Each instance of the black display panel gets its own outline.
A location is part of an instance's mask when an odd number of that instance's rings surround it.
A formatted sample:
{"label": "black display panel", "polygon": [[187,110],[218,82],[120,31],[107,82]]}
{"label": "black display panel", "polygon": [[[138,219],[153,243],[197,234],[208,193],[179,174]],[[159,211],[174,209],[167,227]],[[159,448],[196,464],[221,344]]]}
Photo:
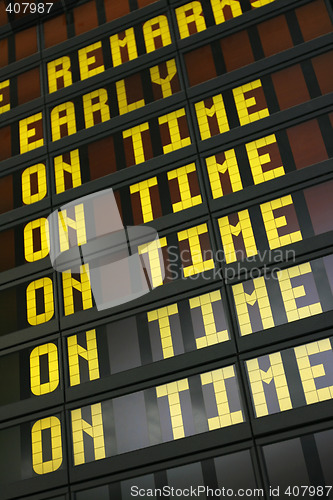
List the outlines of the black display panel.
{"label": "black display panel", "polygon": [[[200,170],[194,161],[186,165],[171,170],[159,172],[152,177],[142,177],[139,182],[113,189],[118,207],[124,225],[137,225],[146,223],[169,214],[179,212],[201,204],[205,201],[203,189],[199,180]],[[111,138],[107,138],[90,145],[86,148],[78,149],[54,158],[55,184],[58,195],[68,189],[80,186],[89,177],[94,180],[110,173],[109,168],[115,168],[115,164],[99,161],[106,152],[110,155],[109,147],[112,143]],[[92,160],[87,172],[86,163],[88,156]]]}
{"label": "black display panel", "polygon": [[0,179],[0,213],[2,214],[20,207],[31,205],[48,198],[49,190],[48,185],[48,177],[49,175],[46,160],[41,159],[39,163],[29,166],[26,168],[18,170],[10,174],[2,176]]}
{"label": "black display panel", "polygon": [[51,264],[48,258],[49,252],[49,228],[47,220],[48,213],[39,213],[40,217],[29,220],[22,224],[17,224],[13,227],[0,232],[0,244],[3,249],[2,256],[2,260],[0,264],[0,272],[8,270],[25,264],[39,261],[45,259],[46,266]]}
{"label": "black display panel", "polygon": [[144,312],[73,335],[69,335],[65,340],[67,356],[65,363],[68,367],[68,378],[70,387],[111,376],[115,374],[141,366],[220,343],[225,345],[230,339],[224,305],[223,295],[219,289],[212,292],[173,303],[157,309]]}
{"label": "black display panel", "polygon": [[59,392],[61,388],[60,381],[61,373],[59,345],[57,340],[46,343],[41,343],[35,346],[18,351],[0,357],[0,374],[2,382],[0,390],[0,399],[1,405],[8,405],[26,399],[39,397],[50,393]]}
{"label": "black display panel", "polygon": [[232,290],[239,330],[241,336],[246,336],[275,326],[294,322],[309,317],[321,314],[331,310],[333,306],[333,255],[325,257],[281,270],[277,266],[271,274],[265,275],[233,285]]}
{"label": "black display panel", "polygon": [[16,107],[29,102],[41,96],[41,79],[39,66],[30,70],[11,77],[0,83],[0,113],[1,115]]}
{"label": "black display panel", "polygon": [[246,366],[251,393],[254,414],[257,418],[276,413],[287,411],[292,409],[325,401],[333,398],[333,376],[332,365],[333,357],[333,338],[327,338],[304,345],[300,345],[294,348],[277,352],[246,361]]}
{"label": "black display panel", "polygon": [[[280,498],[286,498],[302,495],[309,498],[314,497],[333,498],[331,473],[327,474],[327,468],[325,463],[325,459],[331,460],[332,448],[331,449],[332,437],[332,430],[328,430],[311,434],[264,446],[263,451],[270,483],[276,492],[280,492]],[[293,465],[292,472],[290,466],[291,462]]]}
{"label": "black display panel", "polygon": [[[209,193],[208,198],[217,199],[243,190],[251,186],[264,183],[329,159],[333,155],[327,139],[332,133],[332,114],[326,114],[285,129],[279,129],[268,135],[262,135],[254,141],[250,141],[232,148],[214,148],[214,155],[203,154]],[[57,194],[123,170],[136,164],[131,142],[125,143],[120,134],[114,134],[75,149],[71,149],[53,158],[54,186]],[[154,198],[156,216],[162,211],[162,215],[169,213],[170,208],[166,208],[166,204],[169,200],[168,191],[170,192],[172,206],[185,196],[186,189],[179,194],[179,176],[186,174],[189,183],[192,198],[200,195],[204,200],[204,195],[200,180],[201,168],[196,164],[179,165],[184,171],[175,169],[174,173],[166,173],[169,179],[165,180],[165,174],[157,174],[157,185],[150,186],[148,190],[159,194],[161,209],[158,204],[158,194]],[[137,211],[140,204],[132,199],[139,196],[132,192],[129,200],[128,193],[123,187],[116,196],[119,207],[125,208],[131,204],[132,210]],[[140,147],[145,159],[152,159],[149,155],[149,133],[147,129],[141,135],[142,143]],[[195,170],[199,180],[199,188],[197,184]],[[257,167],[256,160],[260,163],[261,169]],[[155,147],[158,144],[154,135]],[[123,216],[128,213],[124,209]],[[182,207],[178,205],[173,210]],[[140,213],[137,221],[141,220]],[[193,201],[198,202],[199,197]]]}
{"label": "black display panel", "polygon": [[332,156],[328,143],[323,136],[322,130],[327,131],[329,138],[332,134],[331,115],[324,115],[317,118],[309,120],[284,130],[279,130],[267,136],[262,136],[254,141],[248,142],[243,145],[228,149],[220,149],[212,156],[207,156],[205,160],[209,181],[209,185],[212,198],[216,199],[240,191],[248,186],[257,185],[282,177],[296,170],[301,170],[312,165],[326,160]]}
{"label": "black display panel", "polygon": [[1,430],[0,431],[1,450],[0,454],[1,466],[1,482],[6,492],[10,490],[10,485],[22,481],[67,468],[63,451],[62,433],[64,427],[62,415],[56,412],[52,417],[40,418],[40,420],[28,422]]}
{"label": "black display panel", "polygon": [[333,181],[314,186],[303,191],[298,191],[264,203],[260,205],[255,205],[235,213],[225,215],[217,219],[221,241],[224,252],[224,259],[227,264],[248,259],[257,256],[261,257],[271,250],[287,247],[286,251],[288,252],[288,246],[319,234],[325,233],[333,230],[331,215],[333,206],[330,194],[333,188]]}
{"label": "black display panel", "polygon": [[[324,1],[318,0],[286,13],[282,14],[250,28],[219,39],[188,52],[185,52],[184,57],[189,85],[193,86],[221,75],[243,67],[263,58],[282,52],[304,41],[308,41],[332,31],[332,24],[328,16],[327,8]],[[299,80],[288,80],[291,85],[296,84]],[[297,29],[300,36],[296,39],[293,35]],[[201,65],[196,64],[198,58],[202,61]],[[320,66],[320,57],[315,64]]]}
{"label": "black display panel", "polygon": [[[160,62],[156,65],[150,67],[144,68],[139,72],[135,72],[122,79],[118,79],[101,89],[95,84],[91,91],[96,92],[95,97],[101,96],[106,97],[105,102],[109,99],[112,99],[112,117],[122,115],[134,110],[142,107],[152,102],[169,97],[179,92],[181,89],[176,59],[168,59]],[[55,62],[48,63],[48,75],[49,93],[53,94],[59,90],[66,87],[69,78],[73,83],[82,79],[90,78],[105,71],[102,55],[102,46],[98,42],[89,46],[85,52],[87,60],[85,69],[82,67],[78,70],[74,64],[69,71],[71,75],[66,77],[66,73],[68,58],[61,58]],[[71,62],[74,57],[74,53],[67,56]],[[88,99],[84,98],[80,106],[82,110],[83,103]],[[79,56],[81,62],[83,54]],[[94,100],[96,105],[97,99]]]}
{"label": "black display panel", "polygon": [[[46,1],[29,2],[36,13],[21,13],[25,3],[19,0],[11,13],[0,0],[0,321],[0,497],[6,500],[76,500],[132,498],[134,480],[145,497],[158,497],[154,489],[172,488],[176,491],[204,487],[200,497],[248,496],[275,497],[274,487],[281,497],[330,497],[333,386],[332,357],[333,276],[332,209],[333,66],[331,38],[333,12],[329,0],[124,0],[56,0],[48,17],[45,13]],[[55,244],[65,253],[67,246],[78,246],[81,268],[50,269],[48,216],[68,204],[79,205],[80,199],[112,189],[128,246],[130,231],[158,231],[156,240],[133,248],[142,265],[141,281],[151,282],[144,295],[125,297],[127,281],[133,286],[134,269],[121,264],[128,256],[119,251],[122,274],[117,280],[105,269],[109,258],[87,256],[83,234],[88,234],[87,245],[98,246],[100,220],[89,230],[90,214],[70,208]],[[111,287],[118,299],[109,308]]]}
{"label": "black display panel", "polygon": [[[56,310],[55,303],[56,299],[55,294],[53,275],[47,275],[43,277],[33,280],[20,283],[15,286],[7,287],[0,290],[1,318],[1,336],[5,336],[13,332],[43,324],[54,319]],[[7,311],[11,311],[10,316]]]}
{"label": "black display panel", "polygon": [[[226,427],[241,424],[245,421],[240,396],[238,379],[235,366],[229,366],[182,379],[110,400],[103,401],[70,411],[72,439],[72,457],[74,467],[124,453]],[[132,410],[134,406],[135,415]]]}
{"label": "black display panel", "polygon": [[[131,251],[140,255],[152,288],[162,286],[174,281],[204,273],[209,273],[215,267],[209,229],[206,221],[193,227],[185,228],[178,232],[170,231],[161,231],[158,238],[152,242],[141,245],[134,241]],[[70,270],[61,273],[61,278],[63,305],[62,312],[64,316],[70,316],[76,312],[89,309],[94,306],[93,297],[93,290],[90,284],[89,263],[80,265],[74,272]],[[100,267],[93,270],[101,281],[101,300],[107,300],[107,278],[104,270]],[[126,262],[126,272],[130,270],[130,261]],[[119,294],[124,293],[119,282]],[[84,219],[80,219],[80,224],[84,224]],[[106,263],[113,262],[107,258]]]}
{"label": "black display panel", "polygon": [[[223,133],[237,126],[242,126],[273,114],[278,111],[306,102],[313,98],[329,93],[333,90],[331,75],[326,70],[326,66],[332,66],[333,52],[331,51],[312,59],[305,60],[298,64],[290,66],[283,70],[244,83],[240,86],[234,87],[195,103],[195,111],[201,138],[206,139],[219,133]],[[112,121],[113,117],[126,114],[132,111],[143,107],[154,100],[171,96],[180,90],[176,61],[172,59],[149,69],[149,73],[144,71],[102,88],[96,88],[89,93],[51,108],[49,118],[51,125],[53,142],[84,128],[90,128],[102,122]],[[216,124],[210,123],[207,116],[212,117],[212,108],[215,112]],[[61,125],[67,125],[67,133],[60,131]],[[230,104],[230,92],[232,92],[234,103]],[[166,122],[165,118],[159,118],[160,124]],[[59,113],[67,117],[60,121]],[[236,106],[237,114],[233,113]],[[208,134],[207,123],[210,129]]]}

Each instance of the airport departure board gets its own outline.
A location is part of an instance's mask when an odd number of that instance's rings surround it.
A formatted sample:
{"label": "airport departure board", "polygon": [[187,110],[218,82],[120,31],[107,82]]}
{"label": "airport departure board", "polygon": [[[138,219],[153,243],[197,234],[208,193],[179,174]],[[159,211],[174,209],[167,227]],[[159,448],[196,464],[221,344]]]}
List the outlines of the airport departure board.
{"label": "airport departure board", "polygon": [[[203,499],[232,497],[279,498],[333,498],[333,40],[332,35],[333,9],[331,0],[57,0],[0,0],[0,500],[129,500],[133,498],[199,497]],[[130,301],[120,300],[113,306],[99,307],[92,277],[97,265],[82,259],[92,215],[81,201],[111,188],[124,231],[153,228],[158,237],[148,244],[136,245],[135,252],[150,280],[149,292]],[[53,263],[50,241],[54,237],[50,214],[62,214],[58,245],[64,253],[73,245],[80,248],[81,265],[59,271]],[[122,296],[123,279],[102,282]],[[69,202],[72,209],[60,211]]]}

